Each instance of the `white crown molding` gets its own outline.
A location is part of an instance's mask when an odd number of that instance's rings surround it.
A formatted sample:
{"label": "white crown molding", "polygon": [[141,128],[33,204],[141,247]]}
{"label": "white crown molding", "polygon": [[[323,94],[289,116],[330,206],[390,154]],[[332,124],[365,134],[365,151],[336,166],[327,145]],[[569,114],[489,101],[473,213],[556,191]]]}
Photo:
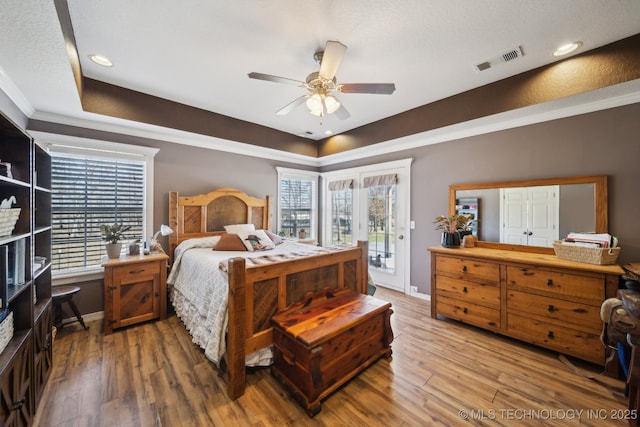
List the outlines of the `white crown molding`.
{"label": "white crown molding", "polygon": [[1,66],[0,69],[0,88],[7,96],[21,111],[25,116],[29,117],[35,113],[35,110],[28,100],[15,84]]}
{"label": "white crown molding", "polygon": [[242,155],[269,159],[310,166],[318,166],[318,159],[311,157],[253,145],[230,140],[182,131],[174,129],[123,120],[110,118],[106,121],[100,121],[61,115],[55,113],[43,112],[38,111],[33,114],[30,119],[101,131],[121,134],[170,142]]}

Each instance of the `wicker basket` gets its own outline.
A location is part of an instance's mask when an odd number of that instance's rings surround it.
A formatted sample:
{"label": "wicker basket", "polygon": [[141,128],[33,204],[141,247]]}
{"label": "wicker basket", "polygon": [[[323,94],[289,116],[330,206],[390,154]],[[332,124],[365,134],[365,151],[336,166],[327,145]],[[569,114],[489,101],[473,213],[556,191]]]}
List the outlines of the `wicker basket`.
{"label": "wicker basket", "polygon": [[0,324],[0,353],[4,350],[13,337],[14,330],[13,317],[13,312],[9,312],[7,316]]}
{"label": "wicker basket", "polygon": [[562,244],[562,241],[554,241],[554,250],[557,257],[561,259],[592,264],[605,265],[615,264],[621,249],[620,247],[610,248],[597,248],[574,245]]}
{"label": "wicker basket", "polygon": [[11,208],[9,209],[0,209],[0,236],[5,236],[10,235],[13,231],[18,220],[20,214],[21,208]]}

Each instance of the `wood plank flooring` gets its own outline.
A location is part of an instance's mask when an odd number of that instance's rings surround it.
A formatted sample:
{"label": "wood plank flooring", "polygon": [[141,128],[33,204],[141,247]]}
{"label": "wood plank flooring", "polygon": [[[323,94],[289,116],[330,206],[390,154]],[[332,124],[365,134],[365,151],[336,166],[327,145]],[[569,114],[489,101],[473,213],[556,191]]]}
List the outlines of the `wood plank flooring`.
{"label": "wood plank flooring", "polygon": [[392,327],[395,335],[392,358],[380,360],[323,402],[321,412],[312,420],[270,374],[268,369],[253,370],[247,376],[247,391],[236,402],[228,399],[219,372],[192,343],[181,322],[173,315],[166,320],[146,323],[103,336],[101,322],[90,322],[88,332],[71,326],[58,333],[54,347],[54,367],[34,424],[39,426],[408,426],[504,425],[508,426],[627,425],[626,421],[613,419],[625,414],[624,381],[598,375],[598,367],[576,363],[577,367],[596,378],[590,380],[562,362],[557,354],[449,320],[431,320],[428,302],[380,288],[375,296],[393,303]]}

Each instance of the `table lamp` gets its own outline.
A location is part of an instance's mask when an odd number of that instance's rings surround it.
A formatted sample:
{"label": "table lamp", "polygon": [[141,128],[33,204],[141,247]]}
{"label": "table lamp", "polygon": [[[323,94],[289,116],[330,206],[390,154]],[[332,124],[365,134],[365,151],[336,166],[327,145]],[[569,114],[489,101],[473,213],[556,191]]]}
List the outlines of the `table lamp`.
{"label": "table lamp", "polygon": [[166,236],[172,234],[174,231],[169,226],[162,224],[160,230],[155,233],[152,238],[150,242],[150,252],[157,252],[164,251],[158,239],[159,235]]}

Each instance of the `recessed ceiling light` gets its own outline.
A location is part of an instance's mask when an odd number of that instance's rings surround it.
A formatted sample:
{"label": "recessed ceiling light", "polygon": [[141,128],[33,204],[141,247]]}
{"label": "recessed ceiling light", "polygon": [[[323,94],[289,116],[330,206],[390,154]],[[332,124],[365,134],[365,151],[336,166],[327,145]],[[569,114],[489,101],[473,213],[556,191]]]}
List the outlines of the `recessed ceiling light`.
{"label": "recessed ceiling light", "polygon": [[555,56],[562,56],[570,53],[576,50],[582,46],[582,42],[577,42],[569,43],[561,46],[552,54]]}
{"label": "recessed ceiling light", "polygon": [[334,133],[330,130],[328,128],[325,132],[324,131],[325,135],[331,135]]}
{"label": "recessed ceiling light", "polygon": [[109,67],[113,66],[113,64],[107,57],[100,55],[94,54],[89,55],[89,57],[93,62],[97,64],[102,66]]}

